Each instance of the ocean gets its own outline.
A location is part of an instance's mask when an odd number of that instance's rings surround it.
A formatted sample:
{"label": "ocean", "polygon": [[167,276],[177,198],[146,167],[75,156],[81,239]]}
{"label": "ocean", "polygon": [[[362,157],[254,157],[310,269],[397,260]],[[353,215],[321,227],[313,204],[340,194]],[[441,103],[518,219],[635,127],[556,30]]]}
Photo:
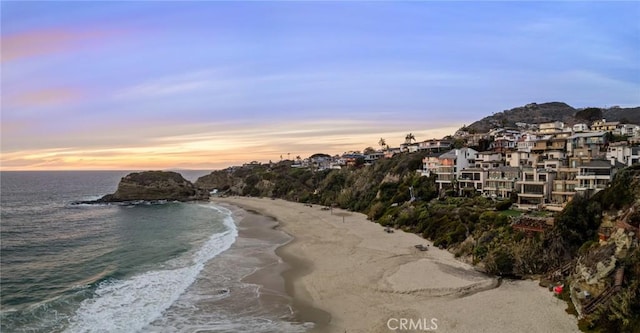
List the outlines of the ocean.
{"label": "ocean", "polygon": [[[280,274],[287,267],[274,253],[274,249],[290,240],[287,235],[269,228],[243,232],[252,228],[249,224],[243,226],[240,221],[253,219],[254,229],[272,222],[252,213],[208,203],[189,203],[169,202],[162,204],[144,203],[132,206],[73,204],[77,201],[96,199],[105,194],[114,192],[121,177],[129,173],[125,171],[61,171],[57,172],[0,172],[0,199],[1,205],[0,228],[0,328],[2,332],[303,332],[312,328],[313,324],[296,322],[291,300],[284,290]],[[192,180],[206,172],[182,173],[186,178]]]}

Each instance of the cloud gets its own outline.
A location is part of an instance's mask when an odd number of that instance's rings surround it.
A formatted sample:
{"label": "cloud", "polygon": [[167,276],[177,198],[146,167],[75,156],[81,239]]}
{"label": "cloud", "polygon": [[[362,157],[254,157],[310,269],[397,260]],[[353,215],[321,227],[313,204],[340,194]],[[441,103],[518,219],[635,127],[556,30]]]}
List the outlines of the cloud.
{"label": "cloud", "polygon": [[80,89],[61,87],[56,88],[48,88],[24,92],[12,95],[13,96],[6,96],[5,107],[43,107],[60,105],[79,100],[82,95]]}
{"label": "cloud", "polygon": [[150,98],[176,94],[197,91],[209,85],[211,81],[202,77],[194,76],[179,76],[177,77],[165,78],[153,81],[149,81],[144,83],[126,88],[116,93],[116,98],[130,99],[141,98]]}
{"label": "cloud", "polygon": [[[327,119],[267,124],[191,124],[191,133],[184,133],[186,126],[180,129],[184,134],[158,133],[157,138],[149,138],[116,147],[109,147],[107,142],[103,147],[78,145],[59,149],[32,149],[2,153],[0,162],[4,170],[38,169],[161,169],[187,167],[191,168],[216,169],[256,160],[265,162],[269,160],[279,160],[280,155],[301,156],[305,157],[318,152],[333,154],[354,150],[361,150],[368,146],[376,147],[380,137],[384,137],[391,145],[399,144],[407,132],[412,132],[421,140],[448,135],[457,129],[458,125],[439,128],[429,128],[424,124],[388,123],[383,125],[374,122],[339,119],[328,120]],[[125,132],[138,133],[130,129]]]}
{"label": "cloud", "polygon": [[3,35],[1,40],[2,48],[1,62],[3,63],[32,57],[48,55],[63,52],[80,48],[88,48],[97,46],[107,38],[117,34],[115,31],[95,30],[74,30],[58,28],[56,29],[43,29],[33,30],[17,33],[7,35]]}

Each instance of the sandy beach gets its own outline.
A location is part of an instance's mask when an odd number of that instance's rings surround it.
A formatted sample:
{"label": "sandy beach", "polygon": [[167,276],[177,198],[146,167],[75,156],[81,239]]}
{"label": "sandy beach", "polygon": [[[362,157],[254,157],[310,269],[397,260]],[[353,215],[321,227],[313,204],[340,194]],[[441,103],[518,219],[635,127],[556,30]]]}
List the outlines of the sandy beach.
{"label": "sandy beach", "polygon": [[[317,332],[406,332],[415,331],[458,332],[578,332],[576,318],[566,313],[566,303],[556,298],[547,290],[538,286],[536,281],[499,281],[476,271],[473,267],[457,260],[448,251],[436,249],[427,241],[417,235],[398,231],[389,234],[379,225],[368,221],[364,215],[336,209],[329,211],[317,205],[310,206],[279,200],[231,197],[212,199],[217,203],[233,205],[275,218],[280,223],[277,227],[295,238],[275,252],[292,268],[283,273],[287,291],[292,297],[300,320],[317,322]],[[416,248],[417,244],[428,245],[428,251],[421,251]]]}

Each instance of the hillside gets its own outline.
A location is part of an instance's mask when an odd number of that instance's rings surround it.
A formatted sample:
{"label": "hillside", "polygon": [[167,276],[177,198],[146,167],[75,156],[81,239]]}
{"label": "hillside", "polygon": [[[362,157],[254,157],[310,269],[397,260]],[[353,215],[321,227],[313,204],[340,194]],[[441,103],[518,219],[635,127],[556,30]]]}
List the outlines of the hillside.
{"label": "hillside", "polygon": [[[471,132],[484,133],[493,128],[500,127],[515,127],[518,122],[524,123],[535,124],[556,121],[561,121],[569,125],[581,122],[589,122],[576,116],[581,110],[576,109],[565,103],[559,102],[552,102],[540,104],[533,103],[496,113],[473,123],[467,127]],[[640,124],[640,107],[630,108],[622,108],[615,107],[606,109],[600,109],[602,113],[602,117],[610,121],[617,121],[626,120],[634,124]]]}
{"label": "hillside", "polygon": [[[597,332],[640,332],[640,250],[638,234],[640,230],[640,165],[635,165],[619,172],[615,177],[610,187],[600,192],[588,200],[577,198],[556,219],[555,229],[545,237],[545,248],[566,250],[571,260],[569,275],[563,282],[569,289],[566,295],[581,316],[580,326],[583,330]],[[563,251],[544,253],[549,256]]]}
{"label": "hillside", "polygon": [[[509,210],[510,201],[495,201],[480,196],[468,197],[443,197],[438,193],[434,178],[422,177],[414,171],[420,166],[423,153],[397,155],[393,158],[380,160],[368,167],[313,172],[309,169],[291,168],[291,161],[269,164],[231,168],[214,172],[197,180],[196,185],[210,190],[216,187],[224,194],[281,198],[286,200],[339,207],[364,213],[373,221],[382,225],[415,233],[434,241],[435,246],[446,248],[462,259],[474,263],[480,269],[492,274],[511,277],[541,276],[548,275],[551,283],[563,283],[592,291],[594,304],[583,304],[585,317],[581,320],[581,328],[604,332],[633,332],[640,329],[640,276],[640,248],[629,230],[638,230],[640,220],[640,166],[634,166],[619,172],[610,187],[590,199],[577,197],[554,217],[528,216],[520,212]],[[517,229],[514,225],[550,219],[555,223],[544,232],[533,236]],[[613,234],[609,245],[597,243],[601,226],[610,226]],[[551,272],[566,266],[568,272],[576,272],[559,280]],[[611,289],[617,279],[613,271],[624,270],[624,277],[615,289]],[[616,228],[625,225],[631,226],[625,232]],[[612,242],[619,248],[612,257]]]}

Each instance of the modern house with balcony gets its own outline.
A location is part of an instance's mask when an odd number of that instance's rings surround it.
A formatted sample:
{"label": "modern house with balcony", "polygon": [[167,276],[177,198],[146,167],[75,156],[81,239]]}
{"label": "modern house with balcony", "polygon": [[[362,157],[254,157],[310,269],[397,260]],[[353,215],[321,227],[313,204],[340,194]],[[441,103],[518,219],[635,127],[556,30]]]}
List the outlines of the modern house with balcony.
{"label": "modern house with balcony", "polygon": [[529,152],[525,151],[521,151],[517,150],[519,151],[514,151],[506,154],[506,165],[513,167],[531,167],[536,158],[535,154],[534,156]]}
{"label": "modern house with balcony", "polygon": [[577,123],[579,124],[574,124],[571,129],[574,132],[584,132],[589,131],[589,127],[587,124],[581,123]]}
{"label": "modern house with balcony", "polygon": [[549,134],[558,132],[562,132],[564,129],[564,123],[559,121],[557,121],[553,122],[543,123],[539,124],[539,129],[538,131],[543,134]]}
{"label": "modern house with balcony", "polygon": [[533,149],[538,141],[543,138],[539,136],[531,133],[524,133],[519,139],[517,143],[517,150],[513,151],[507,152],[508,158],[506,159],[507,165],[514,167],[530,167],[537,163],[538,159],[538,154],[532,152]]}
{"label": "modern house with balcony", "polygon": [[413,153],[418,151],[419,149],[419,143],[409,142],[408,143],[404,143],[400,144],[400,151],[402,152],[406,152]]}
{"label": "modern house with balcony", "polygon": [[518,140],[520,139],[521,135],[519,131],[505,131],[495,136],[494,139],[489,148],[496,152],[506,153],[504,152],[515,150],[517,147]]}
{"label": "modern house with balcony", "polygon": [[632,137],[640,133],[640,125],[630,124],[621,124],[615,129],[617,130],[612,131],[613,134],[625,136],[630,137]]}
{"label": "modern house with balcony", "polygon": [[468,168],[474,165],[477,151],[471,148],[463,148],[459,149],[454,149],[441,155],[438,157],[439,163],[435,170],[436,178],[436,184],[440,190],[453,188],[454,181],[456,181],[460,176],[463,169]]}
{"label": "modern house with balcony", "polygon": [[557,211],[562,210],[567,203],[572,200],[576,192],[576,187],[580,184],[576,177],[580,169],[564,166],[558,168],[555,179],[553,181],[551,196],[551,202],[545,207],[550,210]]}
{"label": "modern house with balcony", "polygon": [[418,143],[418,151],[424,151],[432,153],[444,152],[450,150],[452,146],[452,142],[448,140],[444,140],[430,139],[432,140],[427,140]]}
{"label": "modern house with balcony", "polygon": [[475,163],[476,168],[488,169],[501,167],[505,165],[504,156],[502,153],[493,151],[485,151],[483,152],[478,152],[476,156]]}
{"label": "modern house with balcony", "polygon": [[640,146],[632,146],[627,142],[616,142],[610,144],[607,150],[606,157],[607,160],[616,162],[621,163],[627,166],[640,163]]}
{"label": "modern house with balcony", "polygon": [[606,119],[601,119],[603,120],[598,120],[593,122],[591,126],[591,130],[594,131],[614,131],[620,126],[620,122],[607,122]]}
{"label": "modern house with balcony", "polygon": [[428,177],[435,174],[440,165],[440,161],[439,156],[442,154],[431,154],[423,158],[422,162],[423,166],[422,165],[422,170],[420,170],[421,176],[425,176]]}
{"label": "modern house with balcony", "polygon": [[567,152],[570,156],[583,157],[588,157],[596,159],[605,157],[606,151],[606,147],[608,143],[607,136],[606,137],[607,132],[586,132],[584,133],[577,133],[567,138]]}
{"label": "modern house with balcony", "polygon": [[616,166],[612,166],[611,162],[606,160],[593,160],[578,167],[578,173],[576,177],[579,183],[575,188],[576,192],[588,197],[608,187],[614,175],[618,168],[623,167],[618,162]]}
{"label": "modern house with balcony", "polygon": [[464,196],[471,196],[475,194],[481,194],[483,191],[483,185],[486,180],[488,174],[487,170],[481,168],[474,167],[463,169],[458,179],[459,195]]}
{"label": "modern house with balcony", "polygon": [[551,199],[551,187],[555,178],[556,172],[554,171],[550,171],[540,168],[522,168],[520,179],[515,183],[519,191],[517,194],[517,203],[520,209],[541,208]]}
{"label": "modern house with balcony", "polygon": [[385,154],[385,152],[383,151],[374,151],[376,152],[371,152],[367,154],[364,154],[364,161],[365,165],[370,165],[374,163],[377,160],[384,158]]}
{"label": "modern house with balcony", "polygon": [[534,142],[534,146],[530,149],[532,158],[531,158],[533,167],[539,167],[547,161],[551,160],[555,161],[554,165],[559,165],[566,157],[566,139],[561,137],[546,136]]}
{"label": "modern house with balcony", "polygon": [[502,199],[510,198],[516,189],[516,181],[518,181],[520,173],[520,168],[505,166],[488,170],[487,177],[483,190],[483,195],[491,198]]}

